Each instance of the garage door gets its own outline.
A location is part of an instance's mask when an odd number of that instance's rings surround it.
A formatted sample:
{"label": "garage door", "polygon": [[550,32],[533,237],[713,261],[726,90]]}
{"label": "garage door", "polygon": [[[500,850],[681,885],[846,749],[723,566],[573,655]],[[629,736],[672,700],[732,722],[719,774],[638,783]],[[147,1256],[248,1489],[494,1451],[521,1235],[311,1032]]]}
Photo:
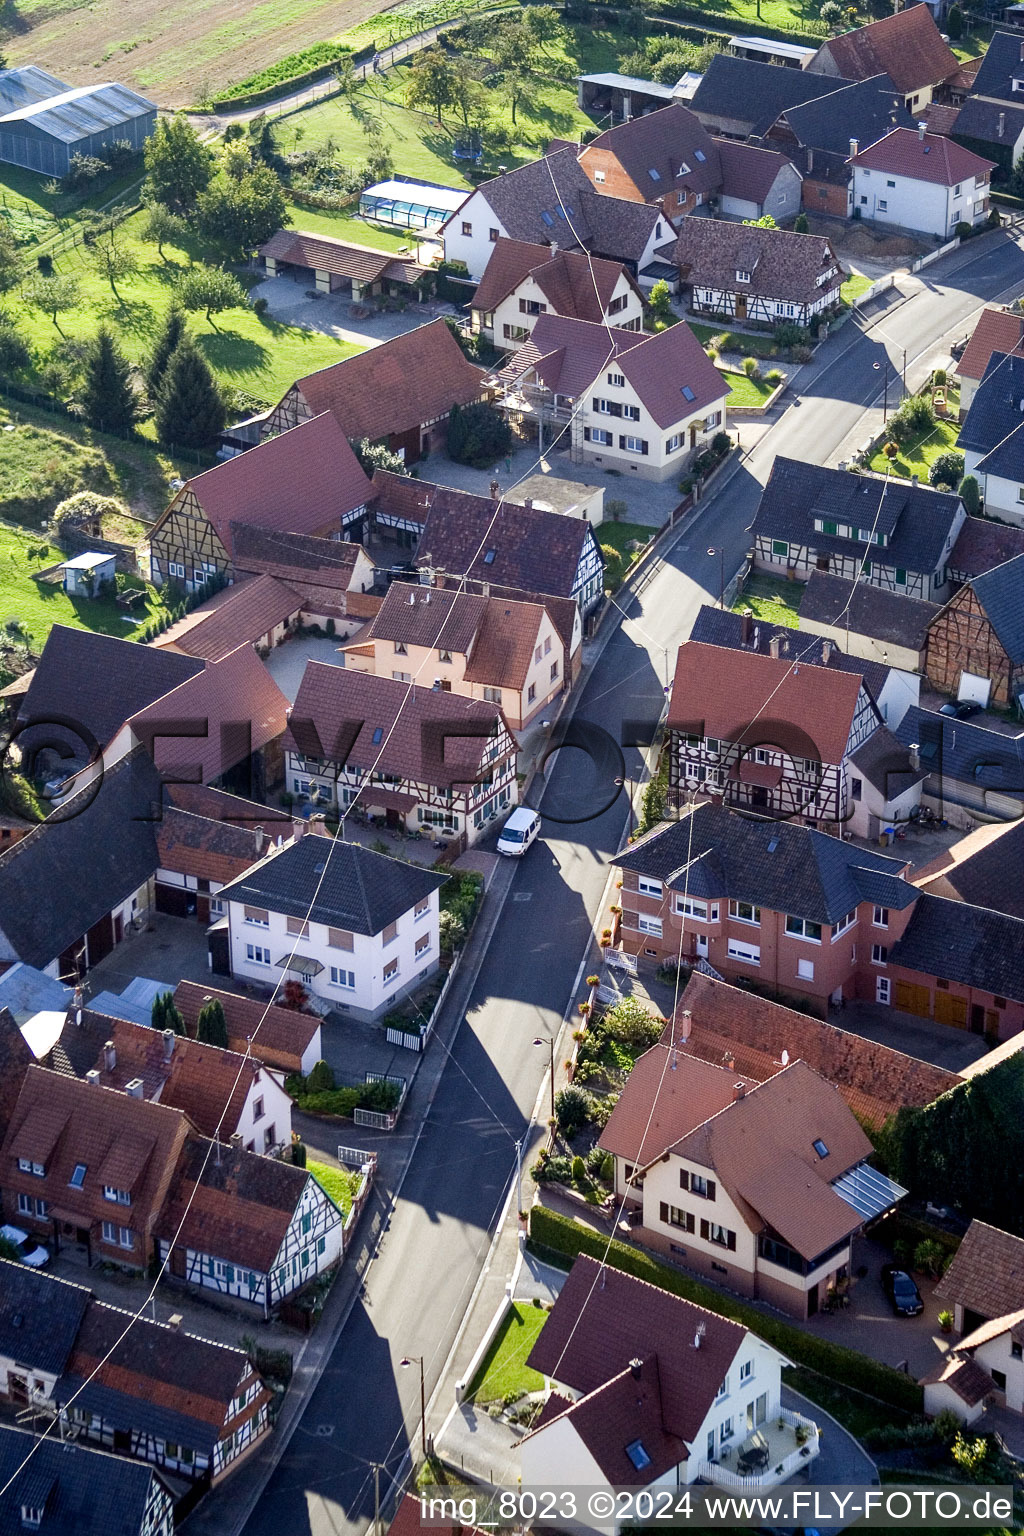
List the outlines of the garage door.
{"label": "garage door", "polygon": [[923,1017],[931,1017],[931,993],[927,986],[897,980],[895,986],[895,1008]]}
{"label": "garage door", "polygon": [[960,1028],[965,1028],[967,1023],[967,1002],[964,998],[942,990],[937,989],[935,995],[934,1017],[938,1022]]}

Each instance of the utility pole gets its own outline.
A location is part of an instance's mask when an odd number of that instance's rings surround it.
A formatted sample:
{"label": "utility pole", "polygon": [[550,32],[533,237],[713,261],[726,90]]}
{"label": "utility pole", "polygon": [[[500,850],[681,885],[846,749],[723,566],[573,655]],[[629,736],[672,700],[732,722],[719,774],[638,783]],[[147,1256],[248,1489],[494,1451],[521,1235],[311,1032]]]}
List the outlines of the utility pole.
{"label": "utility pole", "polygon": [[380,1485],[379,1481],[380,1473],[380,1468],[379,1464],[373,1463],[374,1483],[374,1513],[373,1536],[380,1536]]}
{"label": "utility pole", "polygon": [[523,1209],[521,1191],[521,1172],[522,1164],[521,1160],[522,1140],[518,1139],[515,1144],[516,1154],[516,1223],[518,1232],[520,1217],[520,1213]]}

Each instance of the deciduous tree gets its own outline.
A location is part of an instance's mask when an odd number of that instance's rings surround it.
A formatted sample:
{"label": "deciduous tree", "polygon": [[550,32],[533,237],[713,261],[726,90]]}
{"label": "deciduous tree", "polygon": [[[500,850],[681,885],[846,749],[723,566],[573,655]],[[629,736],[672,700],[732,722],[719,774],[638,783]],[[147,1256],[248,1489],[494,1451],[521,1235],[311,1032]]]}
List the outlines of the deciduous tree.
{"label": "deciduous tree", "polygon": [[410,69],[406,95],[406,102],[413,107],[429,106],[435,113],[440,124],[443,109],[455,103],[455,69],[450,58],[440,47],[435,46],[422,51],[416,56]]}
{"label": "deciduous tree", "polygon": [[139,263],[135,253],[126,247],[117,245],[112,237],[108,240],[98,243],[93,247],[92,258],[94,267],[98,274],[107,281],[118,304],[123,302],[116,283],[129,278],[139,271]]}
{"label": "deciduous tree", "polygon": [[80,301],[80,290],[78,282],[73,277],[57,274],[47,276],[41,275],[32,280],[25,292],[25,298],[32,307],[47,315],[60,335],[67,338],[58,321],[57,316],[77,307]]}
{"label": "deciduous tree", "polygon": [[147,176],[147,191],[150,198],[165,205],[174,212],[188,214],[194,210],[201,194],[208,186],[214,173],[215,163],[213,152],[203,143],[186,118],[180,114],[170,118],[160,118],[146,145],[144,159]]}
{"label": "deciduous tree", "polygon": [[164,204],[156,202],[149,209],[147,218],[142,230],[143,239],[156,245],[161,260],[168,264],[164,251],[164,245],[168,243],[180,244],[184,238],[187,228],[186,221],[180,216],[171,212]]}
{"label": "deciduous tree", "polygon": [[213,325],[212,316],[233,308],[247,307],[248,301],[247,294],[236,276],[221,268],[206,266],[196,266],[184,273],[177,286],[177,297],[184,308],[190,312],[205,311],[206,319]]}

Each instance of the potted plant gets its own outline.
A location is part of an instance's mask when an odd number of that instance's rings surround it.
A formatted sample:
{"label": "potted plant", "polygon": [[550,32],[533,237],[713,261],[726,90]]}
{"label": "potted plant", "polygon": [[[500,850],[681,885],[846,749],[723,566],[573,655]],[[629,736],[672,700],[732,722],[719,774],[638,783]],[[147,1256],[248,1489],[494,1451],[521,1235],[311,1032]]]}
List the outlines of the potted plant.
{"label": "potted plant", "polygon": [[586,983],[589,988],[594,988],[599,985],[600,979],[598,975],[594,974],[586,977]]}
{"label": "potted plant", "polygon": [[807,1427],[802,1424],[797,1424],[795,1432],[795,1438],[797,1446],[803,1446],[807,1441],[809,1437]]}
{"label": "potted plant", "polygon": [[950,1334],[953,1328],[953,1314],[948,1310],[942,1310],[938,1315],[938,1320],[940,1328],[943,1334]]}

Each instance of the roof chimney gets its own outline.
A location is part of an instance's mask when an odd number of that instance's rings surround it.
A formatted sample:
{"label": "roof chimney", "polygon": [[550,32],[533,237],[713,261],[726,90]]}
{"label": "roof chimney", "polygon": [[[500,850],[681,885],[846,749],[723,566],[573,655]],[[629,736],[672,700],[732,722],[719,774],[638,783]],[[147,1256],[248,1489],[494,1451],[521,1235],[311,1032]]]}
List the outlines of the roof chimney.
{"label": "roof chimney", "polygon": [[127,1083],[125,1091],[128,1096],[140,1100],[144,1098],[144,1086],[142,1078],[137,1077],[132,1079]]}
{"label": "roof chimney", "polygon": [[533,510],[533,497],[526,497],[523,504],[526,510]]}
{"label": "roof chimney", "polygon": [[415,592],[410,591],[408,598],[408,604],[414,606],[416,601]]}
{"label": "roof chimney", "polygon": [[267,835],[263,826],[259,825],[253,829],[255,848],[257,857],[261,856],[267,844]]}
{"label": "roof chimney", "polygon": [[908,747],[908,754],[911,767],[914,771],[919,771],[921,762],[920,757],[919,744],[915,743],[911,743]]}
{"label": "roof chimney", "polygon": [[91,1069],[86,1074],[86,1079],[87,1083],[93,1086],[100,1086],[100,1072],[95,1069]]}
{"label": "roof chimney", "polygon": [[629,1362],[632,1375],[635,1380],[640,1380],[642,1371],[642,1359],[635,1357]]}
{"label": "roof chimney", "polygon": [[924,141],[927,129],[925,120],[921,120],[918,124],[918,135],[919,141],[923,143]]}
{"label": "roof chimney", "polygon": [[769,642],[769,655],[775,659],[779,659],[781,652],[781,637],[777,634],[773,634]]}
{"label": "roof chimney", "polygon": [[300,818],[293,819],[293,841],[297,842],[304,836],[306,829],[306,823],[304,819]]}
{"label": "roof chimney", "polygon": [[692,1027],[692,1012],[688,1009],[683,1011],[681,1017],[679,1035],[680,1041],[685,1043],[690,1038]]}
{"label": "roof chimney", "polygon": [[174,1048],[174,1031],[166,1028],[163,1032],[163,1059],[165,1063],[171,1061]]}
{"label": "roof chimney", "polygon": [[806,175],[812,175],[814,166],[814,151],[813,147],[808,147],[806,151]]}
{"label": "roof chimney", "polygon": [[109,1072],[114,1070],[116,1063],[116,1052],[113,1040],[107,1040],[104,1045],[103,1051],[104,1065],[105,1070]]}
{"label": "roof chimney", "polygon": [[1024,41],[1022,41],[1020,47],[1020,62],[1024,62]]}
{"label": "roof chimney", "polygon": [[490,496],[492,500],[498,500],[500,496],[500,483],[497,479],[491,481],[489,486]]}
{"label": "roof chimney", "polygon": [[823,639],[822,652],[822,664],[828,666],[834,648],[833,643],[829,638]]}
{"label": "roof chimney", "polygon": [[240,1133],[236,1132],[231,1134],[229,1139],[232,1149],[237,1151],[242,1149],[242,1137]]}
{"label": "roof chimney", "polygon": [[180,1314],[173,1314],[168,1318],[167,1327],[173,1331],[180,1331],[183,1321],[183,1316]]}
{"label": "roof chimney", "polygon": [[850,159],[854,158],[858,154],[859,148],[859,140],[856,138],[851,138],[849,141]]}
{"label": "roof chimney", "polygon": [[737,1102],[743,1099],[745,1095],[745,1085],[741,1080],[733,1085],[733,1102]]}
{"label": "roof chimney", "polygon": [[744,647],[749,646],[753,637],[753,617],[751,609],[745,609],[741,617],[741,643]]}

